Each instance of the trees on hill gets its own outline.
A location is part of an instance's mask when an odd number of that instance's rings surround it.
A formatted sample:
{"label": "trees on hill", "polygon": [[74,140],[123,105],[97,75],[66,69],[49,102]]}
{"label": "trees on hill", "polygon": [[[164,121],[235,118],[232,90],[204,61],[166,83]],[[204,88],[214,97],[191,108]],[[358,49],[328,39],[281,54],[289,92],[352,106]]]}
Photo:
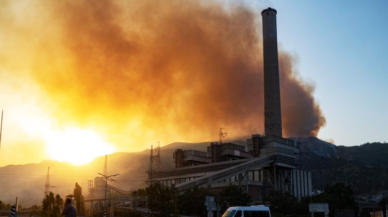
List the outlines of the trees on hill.
{"label": "trees on hill", "polygon": [[[215,200],[223,211],[230,206],[240,206],[249,205],[251,201],[251,197],[242,191],[238,186],[232,185],[227,186],[217,193],[207,188],[201,188],[195,187],[187,190],[180,195],[174,186],[168,187],[164,186],[159,183],[153,183],[145,189],[145,192],[148,199],[148,207],[152,212],[158,216],[169,216],[172,214],[178,215],[199,216],[207,216],[207,212],[205,204],[206,196],[215,196]],[[137,196],[144,191],[140,189],[133,194]]]}
{"label": "trees on hill", "polygon": [[328,203],[329,205],[329,211],[330,209],[329,215],[330,217],[334,216],[335,212],[335,210],[340,209],[351,209],[356,210],[357,206],[356,202],[355,202],[353,190],[350,186],[346,185],[343,183],[336,183],[334,184],[325,186],[324,191],[323,193],[316,196],[311,199],[316,203]]}
{"label": "trees on hill", "polygon": [[314,196],[310,198],[303,198],[300,202],[293,196],[287,192],[276,191],[274,190],[270,192],[267,198],[271,205],[271,210],[274,214],[278,214],[280,216],[291,215],[300,216],[304,215],[308,215],[308,203],[328,203],[330,212],[328,216],[333,217],[336,210],[341,210],[348,209],[356,211],[357,206],[355,200],[353,196],[353,191],[351,187],[342,183],[335,183],[337,184],[329,185],[325,186],[324,192],[318,195]]}
{"label": "trees on hill", "polygon": [[178,205],[180,212],[180,214],[188,216],[202,216],[206,215],[207,211],[205,206],[204,204],[206,196],[210,196],[209,190],[204,188],[203,188],[193,187],[195,188],[188,189],[182,194],[178,196]]}
{"label": "trees on hill", "polygon": [[165,217],[169,217],[171,213],[172,214],[177,214],[177,191],[175,187],[174,186],[170,187],[168,187],[164,186],[159,183],[152,183],[152,184],[148,186],[145,190],[146,193],[148,198],[148,207],[152,212],[153,213],[158,215],[156,216]]}
{"label": "trees on hill", "polygon": [[[42,216],[45,217],[60,217],[61,215],[64,204],[64,200],[61,198],[59,194],[58,194],[54,196],[54,192],[51,192],[45,196],[42,202]],[[83,216],[85,215],[85,211],[84,198],[82,194],[82,190],[81,186],[76,183],[75,182],[75,187],[73,191],[73,195],[75,200],[75,205],[77,212],[78,215]]]}
{"label": "trees on hill", "polygon": [[42,216],[45,217],[60,217],[64,202],[63,201],[63,200],[58,193],[55,197],[53,192],[50,192],[50,193],[46,195],[42,202]]}
{"label": "trees on hill", "polygon": [[75,184],[75,188],[74,189],[73,194],[75,201],[75,207],[78,215],[83,216],[85,215],[85,211],[84,198],[82,194],[82,187],[78,185],[77,181]]}
{"label": "trees on hill", "polygon": [[4,210],[9,209],[11,208],[11,204],[9,204],[5,203],[0,200],[0,210]]}
{"label": "trees on hill", "polygon": [[288,192],[277,191],[275,190],[271,190],[268,195],[267,199],[270,203],[270,205],[272,213],[276,214],[285,215],[304,215],[308,214],[308,205],[309,204],[304,201],[300,201]]}
{"label": "trees on hill", "polygon": [[218,197],[220,198],[217,198],[220,203],[222,212],[228,208],[228,207],[233,206],[245,206],[250,205],[251,201],[251,196],[246,193],[242,191],[242,189],[235,185],[229,184],[231,185],[226,186],[223,190],[219,192]]}

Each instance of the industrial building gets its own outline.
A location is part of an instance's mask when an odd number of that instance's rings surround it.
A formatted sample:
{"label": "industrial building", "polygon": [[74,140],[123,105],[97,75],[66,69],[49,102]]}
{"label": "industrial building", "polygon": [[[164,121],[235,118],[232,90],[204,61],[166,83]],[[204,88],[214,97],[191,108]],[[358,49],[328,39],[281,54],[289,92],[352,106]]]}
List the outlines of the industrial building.
{"label": "industrial building", "polygon": [[[221,142],[224,135],[221,127],[219,142],[208,143],[207,151],[176,149],[171,159],[176,168],[168,171],[162,171],[160,165],[160,146],[155,149],[151,147],[150,160],[147,184],[158,182],[166,186],[174,186],[181,192],[196,186],[221,190],[226,186],[233,184],[238,186],[250,195],[256,204],[264,203],[265,197],[271,189],[280,190],[290,193],[299,199],[310,196],[312,192],[311,173],[296,168],[296,159],[299,153],[299,144],[293,140],[282,138],[282,130],[278,57],[276,23],[276,10],[269,8],[262,11],[263,27],[264,81],[264,99],[265,105],[264,112],[264,125],[265,131],[264,135],[255,134],[247,140],[245,145]],[[128,202],[133,203],[139,202],[130,197],[130,192],[116,188],[108,184],[107,180],[97,176],[94,181],[89,181],[89,197],[84,201],[90,203],[90,214],[102,212],[103,203],[115,204]]]}
{"label": "industrial building", "polygon": [[173,155],[173,159],[175,164],[175,169],[169,171],[153,172],[152,179],[148,182],[159,182],[166,186],[170,186],[175,185],[179,191],[181,191],[196,186],[215,188],[221,188],[231,184],[240,186],[243,190],[251,195],[255,203],[262,203],[269,190],[275,189],[289,192],[299,199],[310,195],[312,190],[311,173],[296,169],[295,159],[299,149],[295,141],[274,136],[270,136],[252,135],[252,138],[247,140],[247,146],[243,146],[230,143],[211,143],[208,147],[208,151],[204,152],[193,150],[188,150],[176,149]]}
{"label": "industrial building", "polygon": [[262,203],[269,190],[274,189],[289,192],[299,199],[311,195],[312,190],[311,173],[296,169],[296,158],[299,153],[299,146],[297,142],[282,137],[282,124],[280,98],[279,69],[278,60],[276,17],[277,10],[269,8],[262,11],[263,31],[264,80],[264,99],[265,103],[264,116],[265,135],[254,134],[244,146],[231,143],[222,143],[222,129],[220,133],[220,142],[210,143],[206,151],[176,149],[173,155],[175,169],[168,171],[149,170],[149,176],[148,183],[159,182],[166,186],[175,185],[179,191],[198,186],[219,189],[231,184],[237,185],[250,195],[255,203]]}

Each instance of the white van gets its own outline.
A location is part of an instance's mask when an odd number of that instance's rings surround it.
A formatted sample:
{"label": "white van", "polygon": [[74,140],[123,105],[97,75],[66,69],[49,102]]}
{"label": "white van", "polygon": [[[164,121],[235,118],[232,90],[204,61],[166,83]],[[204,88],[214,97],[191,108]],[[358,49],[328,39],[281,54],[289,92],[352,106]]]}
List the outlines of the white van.
{"label": "white van", "polygon": [[229,207],[222,216],[223,217],[271,217],[270,208],[263,205],[257,205],[255,206],[243,206]]}

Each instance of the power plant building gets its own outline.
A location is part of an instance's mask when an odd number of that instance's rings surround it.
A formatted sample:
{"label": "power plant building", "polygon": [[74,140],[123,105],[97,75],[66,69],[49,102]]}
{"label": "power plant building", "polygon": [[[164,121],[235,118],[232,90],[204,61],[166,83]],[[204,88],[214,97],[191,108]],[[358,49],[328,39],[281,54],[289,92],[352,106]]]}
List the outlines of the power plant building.
{"label": "power plant building", "polygon": [[239,185],[245,192],[251,195],[255,203],[264,203],[263,198],[268,194],[269,190],[274,189],[289,192],[299,199],[311,195],[312,190],[311,173],[296,169],[296,158],[299,153],[299,145],[294,141],[282,137],[282,129],[280,95],[279,72],[277,42],[276,19],[277,10],[269,8],[262,11],[263,31],[264,77],[264,99],[265,103],[264,116],[265,135],[257,134],[248,139],[245,146],[229,143],[214,142],[209,144],[206,151],[176,149],[173,155],[175,166],[173,170],[150,174],[149,182],[159,182],[167,186],[175,185],[180,192],[195,186],[215,188],[222,188],[231,184]]}
{"label": "power plant building", "polygon": [[[158,182],[166,186],[175,186],[179,192],[196,186],[210,188],[218,191],[231,184],[236,185],[251,196],[254,203],[259,204],[265,203],[265,198],[272,189],[290,193],[299,199],[310,196],[312,192],[312,181],[310,172],[297,169],[296,159],[299,154],[299,144],[293,140],[282,138],[282,122],[280,98],[279,68],[278,61],[276,18],[277,11],[271,8],[262,11],[264,76],[264,135],[254,134],[247,140],[245,145],[222,142],[222,128],[220,132],[220,141],[209,143],[206,151],[176,149],[173,154],[172,159],[176,168],[168,171],[160,171],[160,146],[155,149],[151,147],[150,162],[147,184]],[[108,184],[107,180],[97,176],[94,181],[88,182],[89,195],[85,200],[89,205],[89,215],[103,212],[104,207],[110,204],[115,204],[110,211],[113,217],[115,205],[126,206],[129,201],[133,207],[139,208],[139,203],[147,203],[138,199],[129,196],[131,192],[123,190]],[[105,167],[107,167],[107,159],[105,159]]]}

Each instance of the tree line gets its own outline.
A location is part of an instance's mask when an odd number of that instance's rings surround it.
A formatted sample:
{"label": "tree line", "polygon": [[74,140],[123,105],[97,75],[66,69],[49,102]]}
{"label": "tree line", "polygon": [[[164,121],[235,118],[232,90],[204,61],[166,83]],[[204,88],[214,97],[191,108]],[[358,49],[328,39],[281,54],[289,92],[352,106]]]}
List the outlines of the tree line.
{"label": "tree line", "polygon": [[140,189],[132,193],[132,197],[143,198],[147,198],[147,207],[151,212],[153,216],[163,217],[167,217],[171,215],[180,216],[180,215],[191,216],[207,216],[207,208],[205,205],[205,200],[206,196],[212,196],[215,198],[215,202],[219,205],[219,210],[221,214],[230,206],[246,206],[251,204],[251,196],[241,190],[242,189],[235,185],[230,185],[220,189],[201,188],[195,187],[186,190],[182,193],[179,194],[177,190],[174,186],[169,187],[161,185],[160,183],[153,183],[144,189]]}
{"label": "tree line", "polygon": [[[206,196],[214,196],[218,209],[221,215],[229,206],[245,206],[252,205],[252,201],[251,196],[235,185],[231,185],[221,188],[202,188],[194,187],[183,192],[179,193],[175,187],[164,186],[159,183],[154,183],[143,189],[139,189],[131,193],[132,198],[136,198],[140,201],[146,202],[146,204],[136,203],[135,207],[143,207],[148,208],[151,212],[152,216],[162,217],[181,216],[207,216],[207,208],[205,205]],[[327,185],[322,193],[309,197],[298,200],[288,192],[284,192],[272,190],[264,199],[270,206],[273,217],[309,217],[309,203],[328,203],[330,211],[329,216],[334,217],[336,210],[354,210],[356,216],[366,217],[370,217],[369,212],[362,210],[358,210],[352,187],[341,183],[337,183],[332,185]],[[60,195],[51,192],[46,195],[42,201],[42,206],[34,205],[28,208],[22,208],[19,204],[19,210],[26,209],[31,210],[31,215],[38,215],[44,217],[60,217],[63,208],[64,202]],[[75,205],[78,216],[85,216],[85,209],[84,198],[82,194],[82,188],[76,183],[73,191],[73,195],[68,195],[75,198]],[[127,213],[121,213],[117,216],[126,216],[141,217],[140,213],[132,210]],[[0,202],[0,209],[10,209],[11,205]],[[388,203],[387,199],[383,198],[379,205],[384,209]],[[314,214],[318,217],[323,214]]]}
{"label": "tree line", "polygon": [[[238,186],[230,185],[221,189],[200,188],[196,187],[189,189],[179,194],[174,186],[170,187],[163,186],[158,183],[154,183],[144,189],[140,189],[132,193],[132,197],[147,198],[148,204],[148,208],[151,212],[153,216],[164,217],[173,215],[178,216],[182,215],[189,216],[207,216],[207,212],[205,204],[205,200],[206,196],[214,196],[221,215],[229,206],[245,206],[252,205],[252,201],[250,196],[244,192]],[[355,216],[366,217],[370,217],[368,210],[359,210],[356,203],[352,187],[343,183],[336,183],[325,187],[323,192],[310,197],[306,197],[299,200],[289,193],[280,191],[272,190],[264,199],[270,206],[273,217],[310,217],[309,208],[309,203],[329,203],[329,217],[334,217],[337,210],[353,210]],[[388,202],[384,199],[379,203],[383,210]],[[323,216],[323,213],[316,213],[315,217]]]}
{"label": "tree line", "polygon": [[[54,197],[54,193],[50,191],[50,193],[46,195],[42,202],[42,206],[41,215],[44,217],[60,217],[62,212],[62,210],[64,207],[64,201],[58,193]],[[77,215],[81,216],[85,216],[85,211],[84,198],[82,194],[82,187],[77,183],[75,183],[75,187],[73,191],[73,195],[68,195],[68,197],[74,197],[75,202],[75,206],[77,213]]]}
{"label": "tree line", "polygon": [[[20,205],[18,206],[18,210],[30,210],[30,216],[35,215],[45,217],[61,217],[61,214],[64,207],[64,199],[58,194],[54,195],[51,191],[43,198],[41,206],[37,204],[27,208],[25,208]],[[72,197],[75,201],[75,205],[77,212],[77,216],[85,216],[85,211],[84,198],[82,194],[82,187],[77,183],[75,183],[75,187],[72,195],[68,195],[68,197]],[[4,203],[0,200],[0,210],[10,210],[12,205]]]}

